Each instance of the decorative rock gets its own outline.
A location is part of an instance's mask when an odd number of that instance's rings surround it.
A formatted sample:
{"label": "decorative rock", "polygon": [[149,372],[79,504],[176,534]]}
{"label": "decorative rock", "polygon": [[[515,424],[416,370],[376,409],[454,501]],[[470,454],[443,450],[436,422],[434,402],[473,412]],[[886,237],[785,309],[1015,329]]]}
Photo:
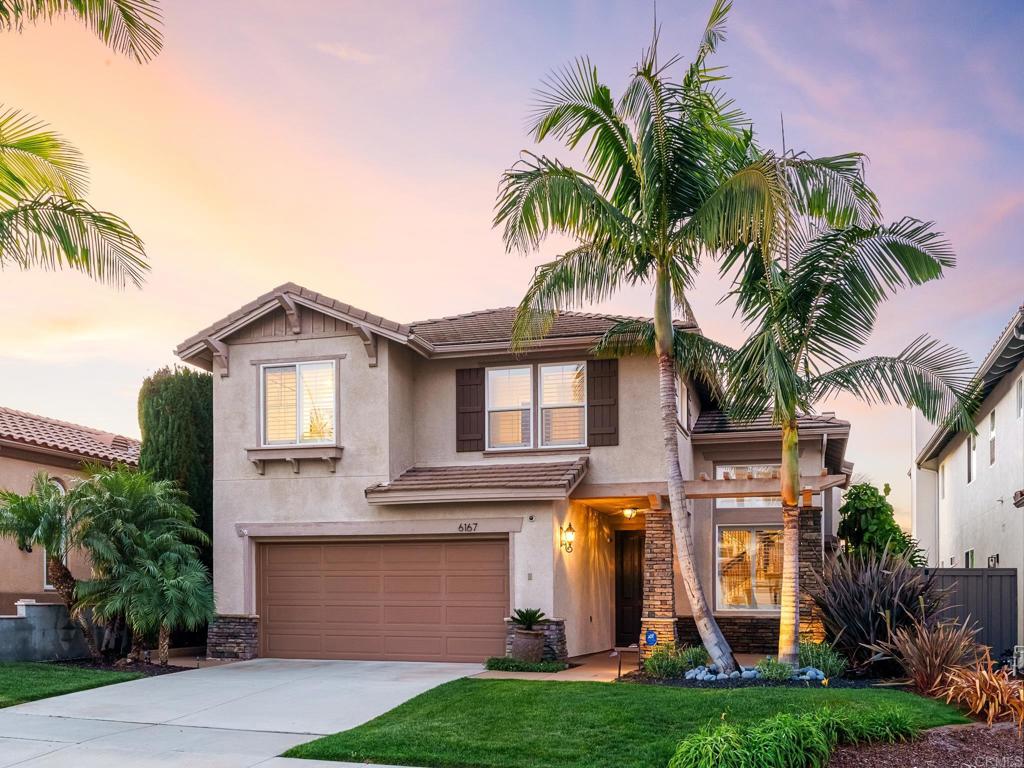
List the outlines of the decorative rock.
{"label": "decorative rock", "polygon": [[753,670],[744,670],[740,676],[744,679],[755,679],[758,677],[758,673]]}
{"label": "decorative rock", "polygon": [[800,675],[796,678],[802,681],[809,681],[811,678],[806,674],[802,674],[804,675]]}
{"label": "decorative rock", "polygon": [[724,680],[729,679],[729,675],[728,675],[724,673],[718,673],[716,677],[717,680]]}
{"label": "decorative rock", "polygon": [[693,679],[697,673],[697,669],[691,669],[684,674],[684,679],[689,680]]}
{"label": "decorative rock", "polygon": [[740,678],[740,672],[736,671],[733,671],[729,676],[730,679],[736,679]]}

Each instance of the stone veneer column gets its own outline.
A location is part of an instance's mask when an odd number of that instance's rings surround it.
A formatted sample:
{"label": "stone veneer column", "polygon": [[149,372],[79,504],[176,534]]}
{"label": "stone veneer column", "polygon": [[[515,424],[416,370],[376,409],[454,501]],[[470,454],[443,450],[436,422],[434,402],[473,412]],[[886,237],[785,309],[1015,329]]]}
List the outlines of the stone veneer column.
{"label": "stone veneer column", "polygon": [[[560,618],[547,618],[537,624],[536,628],[544,633],[544,648],[542,661],[566,661],[568,657],[565,629],[565,620]],[[505,657],[512,657],[512,647],[515,631],[518,626],[511,617],[506,619]]]}
{"label": "stone veneer column", "polygon": [[259,616],[244,614],[240,615],[218,614],[209,624],[207,635],[207,659],[229,659],[248,660],[258,656],[259,641],[258,628]]}
{"label": "stone veneer column", "polygon": [[799,570],[800,586],[800,639],[815,642],[821,642],[825,636],[820,612],[806,589],[822,577],[824,562],[824,544],[822,530],[822,507],[801,507],[800,514],[799,550],[800,565]]}
{"label": "stone veneer column", "polygon": [[656,631],[659,645],[675,645],[678,641],[678,633],[675,600],[674,555],[672,521],[669,509],[657,510],[648,510],[645,515],[644,561],[643,570],[643,606],[639,644],[642,658],[648,658],[653,648],[646,646],[645,637],[648,630]]}

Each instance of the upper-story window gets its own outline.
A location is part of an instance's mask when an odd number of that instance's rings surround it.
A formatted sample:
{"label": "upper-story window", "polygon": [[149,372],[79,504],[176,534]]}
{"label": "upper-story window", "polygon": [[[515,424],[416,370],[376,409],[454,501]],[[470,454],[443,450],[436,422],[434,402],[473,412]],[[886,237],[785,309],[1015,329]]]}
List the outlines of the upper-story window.
{"label": "upper-story window", "polygon": [[968,435],[966,444],[967,450],[967,483],[970,484],[976,476],[977,470],[977,439],[976,435]]}
{"label": "upper-story window", "polygon": [[571,362],[488,368],[486,374],[486,410],[487,450],[542,448],[581,447],[586,446],[586,363]]}
{"label": "upper-story window", "polygon": [[[731,480],[744,479],[778,479],[780,464],[741,465],[730,465],[718,464],[715,468],[715,478],[721,480],[726,479],[726,474]],[[781,503],[780,497],[761,497],[719,498],[715,500],[715,508],[778,508]]]}
{"label": "upper-story window", "polygon": [[1016,390],[1016,412],[1018,418],[1024,417],[1024,377],[1023,377],[1017,381]]}
{"label": "upper-story window", "polygon": [[334,444],[336,437],[336,386],[335,363],[331,361],[263,365],[261,371],[262,428],[262,441],[265,446],[281,446],[305,444]]}
{"label": "upper-story window", "polygon": [[996,413],[994,409],[990,412],[989,425],[989,462],[991,466],[995,463],[996,455]]}

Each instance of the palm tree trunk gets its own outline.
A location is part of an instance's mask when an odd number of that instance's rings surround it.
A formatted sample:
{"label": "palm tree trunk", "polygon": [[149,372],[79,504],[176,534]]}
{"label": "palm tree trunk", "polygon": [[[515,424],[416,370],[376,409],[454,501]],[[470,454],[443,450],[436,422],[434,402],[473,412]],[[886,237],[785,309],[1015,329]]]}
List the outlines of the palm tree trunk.
{"label": "palm tree trunk", "polygon": [[778,655],[779,660],[796,666],[799,656],[799,523],[800,519],[799,500],[799,436],[796,419],[792,419],[782,426],[782,446],[781,479],[783,530],[783,564]]}
{"label": "palm tree trunk", "polygon": [[167,666],[169,661],[170,626],[161,623],[159,630],[159,637],[158,646],[159,662],[161,666]]}
{"label": "palm tree trunk", "polygon": [[710,658],[720,671],[729,674],[738,668],[736,660],[713,615],[696,571],[693,554],[694,550],[690,515],[687,508],[679,457],[677,414],[677,373],[673,353],[671,307],[671,294],[667,278],[660,276],[656,288],[655,327],[659,369],[659,389],[667,481],[673,527],[674,543],[684,584],[698,632]]}
{"label": "palm tree trunk", "polygon": [[60,596],[72,620],[77,623],[82,634],[92,659],[98,659],[101,655],[96,642],[95,633],[91,623],[77,608],[77,602],[75,596],[77,581],[60,557],[51,557],[47,556],[47,577],[49,582]]}

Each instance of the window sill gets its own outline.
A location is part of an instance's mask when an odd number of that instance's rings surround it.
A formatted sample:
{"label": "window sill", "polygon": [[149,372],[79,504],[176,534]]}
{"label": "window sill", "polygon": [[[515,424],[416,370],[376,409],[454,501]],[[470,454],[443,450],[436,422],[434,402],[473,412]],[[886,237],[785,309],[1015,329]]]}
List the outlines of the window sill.
{"label": "window sill", "polygon": [[512,455],[519,455],[536,456],[573,454],[577,455],[590,453],[590,446],[581,446],[573,448],[554,448],[494,449],[488,449],[483,452],[483,456],[488,458],[495,457],[506,457]]}
{"label": "window sill", "polygon": [[265,447],[246,449],[246,458],[255,465],[258,474],[263,475],[265,471],[265,463],[269,461],[286,461],[291,463],[294,474],[300,473],[300,460],[315,460],[324,462],[331,473],[335,472],[337,462],[341,459],[343,447],[335,445],[299,445],[295,446],[283,446]]}

